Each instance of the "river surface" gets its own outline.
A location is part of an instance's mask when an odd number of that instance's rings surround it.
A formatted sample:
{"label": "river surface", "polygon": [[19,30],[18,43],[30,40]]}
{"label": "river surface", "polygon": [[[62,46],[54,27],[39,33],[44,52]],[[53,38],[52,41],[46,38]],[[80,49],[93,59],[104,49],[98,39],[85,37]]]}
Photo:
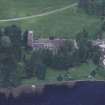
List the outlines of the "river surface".
{"label": "river surface", "polygon": [[[74,85],[73,86],[68,86],[68,84],[63,84],[59,85],[54,84],[52,85],[46,85],[41,93],[36,92],[25,94],[27,93],[24,93],[20,95],[19,96],[14,98],[12,95],[12,94],[7,98],[2,94],[0,94],[0,105],[105,105],[105,82],[101,81],[94,82],[84,81],[85,82],[81,81],[83,82],[78,82]],[[69,84],[70,85],[70,82]]]}

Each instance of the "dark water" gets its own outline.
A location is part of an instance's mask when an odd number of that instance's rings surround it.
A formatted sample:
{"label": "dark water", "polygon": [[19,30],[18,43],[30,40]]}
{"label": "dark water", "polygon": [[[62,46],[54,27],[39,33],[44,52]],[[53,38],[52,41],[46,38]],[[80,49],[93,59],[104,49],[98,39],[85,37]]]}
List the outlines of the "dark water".
{"label": "dark water", "polygon": [[88,82],[84,81],[86,82],[77,82],[75,86],[71,87],[69,87],[66,85],[49,85],[45,86],[45,87],[42,93],[40,94],[36,93],[26,94],[22,94],[16,98],[15,98],[11,95],[7,98],[4,96],[6,95],[0,94],[0,105],[105,105],[105,82]]}

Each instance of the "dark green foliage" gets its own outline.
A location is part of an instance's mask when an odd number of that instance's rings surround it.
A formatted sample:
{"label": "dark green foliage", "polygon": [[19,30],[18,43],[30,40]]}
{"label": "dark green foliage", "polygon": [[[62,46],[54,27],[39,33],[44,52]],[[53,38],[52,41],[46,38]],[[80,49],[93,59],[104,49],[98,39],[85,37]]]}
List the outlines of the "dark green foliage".
{"label": "dark green foliage", "polygon": [[12,47],[12,45],[11,40],[9,36],[4,35],[2,36],[1,37],[1,47],[5,48]]}
{"label": "dark green foliage", "polygon": [[38,62],[35,66],[35,71],[36,77],[40,80],[45,80],[46,72],[47,68],[45,64],[41,62]]}
{"label": "dark green foliage", "polygon": [[88,14],[94,15],[98,15],[105,16],[105,0],[79,0],[79,7],[84,9]]}
{"label": "dark green foliage", "polygon": [[27,46],[28,36],[28,30],[26,30],[23,35],[22,43],[25,48],[29,47]]}
{"label": "dark green foliage", "polygon": [[82,62],[86,62],[89,58],[91,56],[89,55],[90,51],[88,50],[90,50],[89,46],[90,48],[89,43],[90,43],[89,40],[88,32],[84,29],[83,30],[81,33],[77,34],[77,38],[76,39],[79,47],[78,52],[78,58],[79,62],[84,63]]}
{"label": "dark green foliage", "polygon": [[49,67],[50,67],[52,63],[53,55],[52,51],[51,51],[47,49],[42,49],[41,51],[40,49],[39,55],[40,53],[40,57],[42,57],[44,64],[45,64]]}
{"label": "dark green foliage", "polygon": [[104,31],[105,33],[105,21],[104,21],[101,28],[103,32]]}
{"label": "dark green foliage", "polygon": [[0,49],[1,47],[1,40],[3,33],[1,27],[0,29]]}
{"label": "dark green foliage", "polygon": [[83,8],[87,8],[88,6],[89,0],[79,0],[79,7]]}
{"label": "dark green foliage", "polygon": [[95,46],[97,47],[93,47],[92,50],[92,54],[91,58],[93,62],[97,65],[101,64],[100,63],[100,60],[101,52],[99,48],[100,47]]}
{"label": "dark green foliage", "polygon": [[18,66],[17,67],[18,63],[18,57],[20,57],[21,53],[20,54],[21,48],[21,29],[18,27],[14,25],[12,25],[14,26],[6,27],[4,31],[2,31],[3,29],[0,31],[0,78],[1,82],[0,80],[0,85],[4,87],[13,87],[19,85],[21,81],[20,80],[20,75],[18,69],[17,70]]}
{"label": "dark green foliage", "polygon": [[58,81],[62,81],[63,79],[62,75],[58,75],[57,79]]}
{"label": "dark green foliage", "polygon": [[14,56],[10,54],[11,55],[7,55],[8,56],[5,55],[3,56],[6,56],[5,59],[3,59],[0,65],[0,73],[1,81],[0,85],[4,87],[12,87],[16,86],[20,84],[20,81],[17,74],[17,66]]}
{"label": "dark green foliage", "polygon": [[102,29],[98,31],[95,36],[95,39],[99,39],[102,40],[103,38],[103,29]]}
{"label": "dark green foliage", "polygon": [[[25,57],[25,61],[24,64],[25,62],[25,66],[26,76],[29,78],[35,76],[35,64],[36,64],[38,59],[39,59],[38,55],[38,53],[34,52],[33,51],[31,58],[27,60]],[[38,58],[37,58],[37,57],[38,57]]]}
{"label": "dark green foliage", "polygon": [[21,46],[21,42],[22,36],[21,35],[21,31],[20,27],[15,26],[17,25],[11,25],[13,26],[6,27],[5,30],[5,35],[9,36],[11,39],[12,43],[14,47],[18,47]]}
{"label": "dark green foliage", "polygon": [[[21,83],[21,79],[25,77],[26,78],[30,78],[35,77],[40,80],[45,80],[46,78],[46,73],[48,68],[50,68],[56,70],[66,70],[66,72],[69,68],[78,66],[82,63],[85,63],[89,61],[90,60],[94,62],[94,64],[99,65],[100,60],[100,56],[101,54],[99,48],[95,47],[93,47],[90,40],[91,40],[90,36],[89,36],[87,31],[84,29],[78,34],[77,35],[76,39],[70,39],[65,41],[62,46],[59,47],[56,52],[45,49],[32,50],[28,49],[27,43],[27,39],[28,31],[25,31],[22,37],[22,33],[20,27],[16,26],[17,25],[14,25],[4,28],[4,32],[1,28],[0,31],[0,85],[4,87],[7,87],[16,86]],[[66,80],[70,80],[69,73],[65,73],[62,78],[62,75],[58,75],[57,80],[59,81]],[[104,30],[104,23],[102,26],[102,30],[98,31],[96,36],[98,37],[96,38],[102,39],[103,38],[102,34]],[[78,48],[75,47],[74,42],[75,41],[76,41],[78,45]],[[93,71],[92,75],[94,76],[95,74]],[[53,37],[50,37],[51,40],[53,40]]]}
{"label": "dark green foliage", "polygon": [[39,79],[44,80],[45,78],[46,71],[47,69],[46,65],[48,61],[43,62],[43,57],[45,57],[47,56],[43,56],[43,55],[42,51],[36,51],[34,52],[33,52],[32,56],[30,60],[31,61],[26,61],[26,68],[25,66],[26,70],[26,73],[28,78],[31,77],[35,76]]}
{"label": "dark green foliage", "polygon": [[[75,63],[77,61],[79,65],[80,62],[81,63],[85,63],[89,61],[90,60],[94,62],[94,64],[99,65],[101,53],[99,47],[98,46],[94,46],[92,45],[91,40],[89,36],[87,31],[86,31],[84,28],[82,32],[78,34],[76,39],[78,43],[79,48],[77,52],[74,54],[78,57],[75,58],[78,60],[74,61]],[[102,39],[102,37],[103,37],[101,32],[97,33],[98,35],[98,37],[96,38]]]}
{"label": "dark green foliage", "polygon": [[69,81],[71,79],[69,75],[69,72],[66,72],[64,75],[64,79],[65,81]]}
{"label": "dark green foliage", "polygon": [[26,76],[27,78],[31,78],[32,76],[36,76],[35,75],[32,64],[31,65],[31,61],[27,61],[25,60],[24,64],[25,62],[25,68]]}
{"label": "dark green foliage", "polygon": [[13,26],[9,26],[5,27],[4,32],[4,34],[10,37],[12,43],[14,54],[15,52],[15,56],[17,60],[21,60],[21,49],[22,41],[21,28],[15,25],[11,25]]}
{"label": "dark green foliage", "polygon": [[75,51],[76,51],[74,45],[72,41],[71,40],[69,41],[65,41],[65,44],[59,48],[58,52],[54,55],[53,54],[52,61],[52,65],[51,66],[56,69],[63,70],[67,70],[68,68],[73,66],[73,58],[74,60],[73,55]]}
{"label": "dark green foliage", "polygon": [[96,76],[96,71],[94,70],[89,74],[94,77]]}

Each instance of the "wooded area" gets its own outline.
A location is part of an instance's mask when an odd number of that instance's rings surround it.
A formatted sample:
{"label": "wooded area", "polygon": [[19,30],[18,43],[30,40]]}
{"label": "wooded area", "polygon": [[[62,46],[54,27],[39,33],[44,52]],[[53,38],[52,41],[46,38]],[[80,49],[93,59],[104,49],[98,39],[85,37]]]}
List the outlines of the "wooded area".
{"label": "wooded area", "polygon": [[105,16],[105,0],[79,0],[79,7],[83,8],[88,14],[94,15],[98,15]]}
{"label": "wooded area", "polygon": [[[28,47],[27,45],[28,37],[28,30],[22,31],[24,30],[20,27],[16,25],[12,25],[0,28],[0,86],[3,87],[13,87],[17,86],[21,84],[22,79],[27,79],[36,77],[39,80],[45,80],[46,78],[46,73],[49,67],[50,68],[59,71],[68,71],[69,68],[72,68],[77,67],[84,63],[88,63],[90,62],[94,63],[97,67],[100,67],[100,57],[101,53],[98,47],[93,47],[91,41],[94,40],[98,39],[102,40],[104,38],[105,28],[105,22],[104,18],[100,21],[102,22],[101,27],[99,27],[96,31],[94,35],[90,35],[89,31],[87,31],[85,27],[79,32],[76,34],[74,39],[77,43],[79,49],[75,49],[75,48],[71,42],[72,41],[65,41],[64,45],[58,49],[57,53],[53,54],[50,50],[46,49],[33,50],[33,49]],[[79,7],[85,10],[87,14],[95,15],[99,15],[104,16],[105,14],[105,0],[79,0]],[[59,74],[56,80],[61,81],[63,77]],[[91,74],[94,76],[95,72],[94,73],[94,69]],[[67,77],[66,80],[69,80],[68,75],[64,75]],[[49,38],[53,37],[54,36],[50,36]],[[36,34],[33,36],[36,37]]]}
{"label": "wooded area", "polygon": [[[46,76],[46,74],[47,68],[51,68],[62,71],[62,70],[66,70],[66,72],[69,68],[78,66],[83,63],[90,61],[94,62],[94,64],[99,65],[100,53],[99,49],[92,46],[91,42],[88,40],[91,40],[91,38],[88,34],[88,32],[84,29],[79,33],[75,36],[77,36],[75,40],[76,40],[78,45],[79,49],[74,49],[76,48],[72,45],[71,41],[66,41],[64,45],[58,49],[57,53],[53,54],[50,50],[46,49],[33,50],[27,46],[27,37],[28,33],[27,30],[24,32],[21,31],[23,30],[19,27],[15,25],[11,25],[13,26],[9,26],[0,29],[0,72],[0,86],[7,87],[16,86],[20,84],[22,79],[25,78],[29,78],[36,77],[40,80],[44,80]],[[102,28],[101,32],[103,32],[105,27],[105,24],[103,24],[101,30]],[[62,76],[58,76],[57,80],[62,80]],[[100,36],[101,35],[100,39],[102,36],[101,34],[97,34]]]}

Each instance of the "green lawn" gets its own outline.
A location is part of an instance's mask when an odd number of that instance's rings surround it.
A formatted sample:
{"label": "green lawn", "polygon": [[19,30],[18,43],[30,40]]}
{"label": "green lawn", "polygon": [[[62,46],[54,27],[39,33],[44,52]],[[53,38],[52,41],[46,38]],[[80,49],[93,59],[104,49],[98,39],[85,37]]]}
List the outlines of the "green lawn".
{"label": "green lawn", "polygon": [[105,80],[105,69],[99,69],[95,71],[97,72],[96,75],[97,80]]}
{"label": "green lawn", "polygon": [[52,36],[63,37],[67,37],[71,38],[75,36],[76,33],[80,32],[83,28],[84,27],[88,30],[89,30],[90,33],[95,32],[100,26],[101,21],[99,17],[91,16],[88,15],[83,12],[79,11],[77,11],[77,7],[73,7],[73,8],[68,9],[64,11],[57,13],[46,16],[38,17],[32,19],[17,21],[19,22],[0,22],[0,25],[3,26],[9,25],[12,24],[16,24],[20,26],[24,29],[29,29],[34,30],[34,33],[35,37],[47,37]]}
{"label": "green lawn", "polygon": [[[61,12],[59,12],[45,16],[33,18],[31,19],[18,21],[16,22],[0,22],[0,26],[5,26],[13,24],[16,24],[20,26],[25,30],[26,29],[34,30],[34,33],[35,37],[47,37],[51,36],[64,37],[70,37],[68,38],[74,37],[76,33],[80,32],[83,28],[84,27],[88,30],[89,30],[90,33],[96,31],[99,27],[101,22],[99,17],[91,16],[90,16],[86,14],[82,11],[80,11],[77,7],[73,7],[71,8],[70,8]],[[0,0],[0,19],[2,19],[18,17],[28,16],[34,14],[39,14],[44,12],[53,10],[59,8],[64,7],[68,5],[72,4],[78,1],[79,0],[8,0]],[[4,7],[5,5],[5,9]],[[91,35],[92,37],[92,34]]]}
{"label": "green lawn", "polygon": [[12,18],[17,17],[27,16],[35,14],[38,14],[43,12],[52,10],[54,9],[63,7],[72,3],[76,2],[78,0],[0,0],[0,19]]}
{"label": "green lawn", "polygon": [[[83,64],[79,67],[69,69],[68,74],[71,78],[71,80],[92,80],[88,78],[88,77],[92,71],[96,69],[96,65],[89,63],[91,64]],[[57,79],[57,78],[59,74],[63,76],[63,78],[65,77],[64,76],[66,72],[67,71],[61,71],[49,69],[48,68],[46,76],[46,80],[37,80],[36,78],[26,79],[22,81],[22,84],[43,84],[50,83],[54,83],[58,82]],[[105,80],[105,71],[101,69],[100,70],[96,70],[96,78],[95,76],[94,80]],[[62,80],[64,81],[66,80]]]}

